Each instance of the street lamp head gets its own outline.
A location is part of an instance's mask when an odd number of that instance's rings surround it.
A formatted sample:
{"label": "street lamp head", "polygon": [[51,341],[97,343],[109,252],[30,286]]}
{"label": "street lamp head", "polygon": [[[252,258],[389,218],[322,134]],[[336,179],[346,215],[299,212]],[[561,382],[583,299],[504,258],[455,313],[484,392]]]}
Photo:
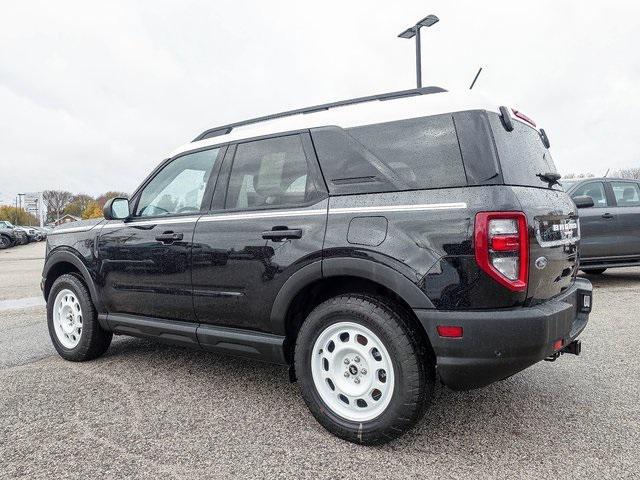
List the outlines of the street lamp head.
{"label": "street lamp head", "polygon": [[434,15],[428,15],[428,16],[421,20],[417,25],[421,27],[429,27],[433,25],[439,21],[438,17]]}
{"label": "street lamp head", "polygon": [[439,18],[435,15],[428,15],[428,16],[419,21],[416,25],[405,30],[397,36],[400,38],[410,39],[414,37],[418,28],[425,27],[429,27],[433,25],[439,21]]}
{"label": "street lamp head", "polygon": [[413,38],[415,35],[416,31],[415,27],[410,27],[398,35],[399,38],[403,38],[408,39]]}

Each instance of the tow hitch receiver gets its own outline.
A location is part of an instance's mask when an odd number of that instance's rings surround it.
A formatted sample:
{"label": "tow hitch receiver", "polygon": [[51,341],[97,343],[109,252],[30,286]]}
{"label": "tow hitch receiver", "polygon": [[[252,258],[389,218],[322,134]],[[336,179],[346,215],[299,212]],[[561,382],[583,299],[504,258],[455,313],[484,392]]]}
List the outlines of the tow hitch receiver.
{"label": "tow hitch receiver", "polygon": [[581,340],[574,340],[568,344],[563,348],[555,352],[551,355],[545,358],[545,361],[554,361],[558,358],[563,354],[580,355],[581,351]]}

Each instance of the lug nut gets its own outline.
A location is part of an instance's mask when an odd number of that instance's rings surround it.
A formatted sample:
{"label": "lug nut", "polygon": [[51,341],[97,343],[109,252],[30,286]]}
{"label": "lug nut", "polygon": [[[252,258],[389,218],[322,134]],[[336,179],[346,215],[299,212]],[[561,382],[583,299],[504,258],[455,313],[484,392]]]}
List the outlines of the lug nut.
{"label": "lug nut", "polygon": [[355,362],[360,362],[360,357],[358,356],[357,355],[354,359]]}
{"label": "lug nut", "polygon": [[345,377],[349,377],[349,372],[347,371],[345,371],[344,374]]}
{"label": "lug nut", "polygon": [[354,381],[354,383],[358,384],[360,383],[360,379],[359,378],[355,378]]}
{"label": "lug nut", "polygon": [[344,359],[344,364],[347,365],[350,363],[350,360],[347,358]]}
{"label": "lug nut", "polygon": [[367,374],[367,370],[364,368],[362,368],[361,371],[362,374],[365,375]]}

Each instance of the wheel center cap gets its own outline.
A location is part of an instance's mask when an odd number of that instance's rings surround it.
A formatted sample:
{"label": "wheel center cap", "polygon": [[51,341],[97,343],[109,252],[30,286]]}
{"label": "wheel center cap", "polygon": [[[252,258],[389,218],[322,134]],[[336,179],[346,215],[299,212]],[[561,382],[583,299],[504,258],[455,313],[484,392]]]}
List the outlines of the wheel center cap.
{"label": "wheel center cap", "polygon": [[356,375],[358,372],[358,368],[353,364],[352,363],[349,367],[349,371],[351,375]]}

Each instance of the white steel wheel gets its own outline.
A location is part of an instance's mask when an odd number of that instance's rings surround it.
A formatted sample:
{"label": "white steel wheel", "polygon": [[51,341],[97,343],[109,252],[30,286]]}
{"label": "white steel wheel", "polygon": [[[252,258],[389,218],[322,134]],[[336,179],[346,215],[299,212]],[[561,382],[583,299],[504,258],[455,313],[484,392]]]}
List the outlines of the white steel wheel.
{"label": "white steel wheel", "polygon": [[390,355],[381,340],[370,330],[362,325],[352,322],[340,322],[331,325],[322,331],[315,342],[311,355],[311,368],[314,385],[323,402],[336,414],[349,421],[362,422],[373,420],[382,414],[390,403],[394,389],[394,372]]}
{"label": "white steel wheel", "polygon": [[66,349],[74,349],[78,344],[82,334],[83,323],[82,310],[78,299],[75,293],[68,289],[63,289],[57,295],[54,301],[53,310],[53,324],[57,339]]}

